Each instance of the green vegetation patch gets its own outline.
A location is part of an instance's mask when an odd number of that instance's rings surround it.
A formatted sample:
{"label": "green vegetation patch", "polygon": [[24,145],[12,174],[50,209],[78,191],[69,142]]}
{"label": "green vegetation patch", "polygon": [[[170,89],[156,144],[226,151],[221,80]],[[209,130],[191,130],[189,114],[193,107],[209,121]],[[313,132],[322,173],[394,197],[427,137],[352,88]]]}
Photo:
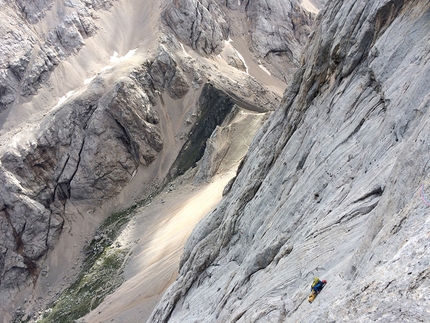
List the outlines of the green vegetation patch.
{"label": "green vegetation patch", "polygon": [[104,300],[105,296],[112,292],[122,283],[121,272],[127,251],[108,247],[102,253],[98,259],[88,272],[80,276],[78,280],[64,292],[61,295],[51,308],[45,311],[44,317],[37,321],[41,323],[49,322],[64,323],[72,322],[88,313],[99,305]]}
{"label": "green vegetation patch", "polygon": [[114,213],[107,218],[97,231],[93,240],[84,249],[86,256],[83,265],[83,269],[75,282],[61,294],[59,298],[51,305],[37,321],[39,323],[65,323],[74,322],[96,308],[104,299],[109,294],[116,290],[116,288],[122,284],[123,280],[122,272],[126,261],[128,250],[112,244],[125,224],[129,221],[137,205],[123,212]]}

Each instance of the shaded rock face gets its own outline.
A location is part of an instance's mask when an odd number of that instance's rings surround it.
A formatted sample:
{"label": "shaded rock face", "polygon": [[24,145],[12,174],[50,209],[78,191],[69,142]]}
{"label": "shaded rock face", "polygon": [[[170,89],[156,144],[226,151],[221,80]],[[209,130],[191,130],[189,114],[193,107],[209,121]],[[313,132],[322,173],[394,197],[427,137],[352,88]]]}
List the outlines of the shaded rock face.
{"label": "shaded rock face", "polygon": [[176,176],[184,174],[186,170],[196,166],[196,164],[201,158],[205,152],[207,139],[212,135],[217,126],[221,125],[225,118],[231,111],[234,105],[234,103],[230,97],[210,84],[206,84],[203,88],[202,93],[198,102],[199,108],[199,115],[197,116],[196,125],[193,130],[188,139],[185,143],[172,166],[170,173],[170,177],[174,178]]}
{"label": "shaded rock face", "polygon": [[[430,184],[428,176],[430,55],[428,49],[430,38],[430,4],[426,1],[345,1],[329,1],[302,59],[304,63],[295,75],[293,83],[285,93],[280,107],[269,119],[256,136],[234,182],[228,188],[221,204],[196,227],[184,250],[178,279],[168,290],[150,318],[150,322],[210,321],[215,322],[314,322],[425,321],[428,316],[429,260],[428,241],[430,226],[425,195],[420,196],[420,188],[428,189]],[[311,307],[306,301],[311,283],[315,276],[328,280],[328,284]]]}

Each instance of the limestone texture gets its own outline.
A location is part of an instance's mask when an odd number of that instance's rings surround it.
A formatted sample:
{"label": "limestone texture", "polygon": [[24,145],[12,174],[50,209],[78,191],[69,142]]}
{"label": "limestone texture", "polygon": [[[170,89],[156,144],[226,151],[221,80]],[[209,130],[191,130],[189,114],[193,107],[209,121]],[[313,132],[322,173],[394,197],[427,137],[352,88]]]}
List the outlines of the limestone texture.
{"label": "limestone texture", "polygon": [[[229,173],[237,166],[255,131],[279,105],[284,89],[299,65],[300,55],[317,13],[298,1],[212,1],[66,0],[0,1],[0,302],[0,322],[38,321],[42,319],[49,304],[76,279],[83,269],[82,260],[89,250],[98,225],[114,213],[149,201],[179,175],[183,175],[196,185],[210,182],[218,173]],[[312,8],[322,8],[321,3],[313,3]]]}
{"label": "limestone texture", "polygon": [[[233,182],[228,186],[220,204],[197,225],[185,246],[178,277],[158,304],[147,322],[426,322],[429,314],[429,250],[430,222],[428,214],[429,169],[428,156],[429,151],[430,35],[430,4],[426,1],[379,0],[375,1],[330,0],[321,13],[301,60],[302,64],[284,95],[279,108],[273,113],[254,138]],[[314,276],[327,280],[328,284],[312,304],[306,302]]]}
{"label": "limestone texture", "polygon": [[77,201],[88,204],[98,204],[102,201],[117,195],[133,176],[139,165],[148,165],[153,162],[159,151],[163,149],[163,139],[158,125],[159,117],[153,109],[147,94],[138,82],[130,77],[123,77],[108,90],[100,80],[95,80],[85,92],[61,106],[43,121],[30,142],[17,144],[14,148],[8,147],[1,157],[1,166],[0,173],[4,180],[1,189],[1,216],[2,221],[1,242],[6,248],[2,255],[1,268],[2,276],[0,289],[4,292],[18,289],[39,275],[42,261],[48,250],[53,248],[63,226],[67,201]]}
{"label": "limestone texture", "polygon": [[[0,2],[2,25],[0,29],[0,112],[11,107],[19,95],[26,97],[35,95],[42,83],[46,82],[53,69],[59,64],[61,60],[78,51],[85,45],[85,39],[94,35],[97,29],[94,19],[94,8],[103,9],[108,8],[112,1],[103,1],[104,6],[92,4],[88,1],[70,1],[58,2],[50,0],[32,1],[21,0],[17,2],[5,1]],[[51,21],[47,27],[42,25],[47,19]]]}

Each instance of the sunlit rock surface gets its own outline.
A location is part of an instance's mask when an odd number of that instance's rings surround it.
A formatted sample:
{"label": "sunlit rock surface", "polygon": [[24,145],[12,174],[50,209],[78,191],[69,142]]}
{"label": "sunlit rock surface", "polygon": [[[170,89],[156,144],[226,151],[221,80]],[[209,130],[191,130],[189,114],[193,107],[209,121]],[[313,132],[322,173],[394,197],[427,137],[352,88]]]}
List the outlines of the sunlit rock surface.
{"label": "sunlit rock surface", "polygon": [[[82,248],[91,242],[97,225],[112,212],[131,206],[157,193],[167,181],[180,173],[174,164],[177,159],[192,159],[184,155],[182,147],[205,125],[210,125],[214,132],[202,131],[205,137],[196,159],[190,164],[193,168],[202,157],[194,183],[207,183],[219,171],[221,162],[231,149],[238,154],[228,165],[235,168],[250,140],[237,132],[243,125],[236,125],[237,120],[250,126],[245,135],[252,133],[278,106],[285,88],[299,64],[300,54],[310,32],[319,4],[307,5],[298,1],[257,2],[185,1],[163,1],[159,2],[112,0],[34,1],[0,1],[0,139],[0,296],[2,304],[0,319],[5,322],[33,319],[71,283],[81,269]],[[206,102],[214,92],[219,94],[221,105]],[[211,111],[205,120],[205,109]],[[232,141],[231,136],[241,137]]]}
{"label": "sunlit rock surface", "polygon": [[[430,254],[429,248],[430,222],[426,192],[430,192],[429,167],[430,19],[430,4],[426,1],[344,1],[328,1],[302,59],[302,65],[284,96],[280,107],[269,119],[255,137],[233,183],[218,207],[197,226],[185,246],[178,279],[173,283],[157,306],[148,322],[395,322],[425,322],[429,316]],[[328,280],[328,284],[312,305],[307,302],[310,284],[315,276]]]}

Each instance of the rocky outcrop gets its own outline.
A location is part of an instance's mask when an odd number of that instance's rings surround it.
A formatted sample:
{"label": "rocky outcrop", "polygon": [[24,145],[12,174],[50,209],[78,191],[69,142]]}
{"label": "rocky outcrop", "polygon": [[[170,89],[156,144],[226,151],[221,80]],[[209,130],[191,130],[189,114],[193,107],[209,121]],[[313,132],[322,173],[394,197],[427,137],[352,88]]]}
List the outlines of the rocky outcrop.
{"label": "rocky outcrop", "polygon": [[231,112],[221,125],[217,126],[206,143],[204,154],[200,160],[193,179],[196,184],[206,183],[211,181],[217,174],[221,174],[229,169],[236,169],[237,165],[246,153],[254,134],[261,126],[270,114],[270,112],[262,113],[252,112],[248,110],[242,109],[235,105]]}
{"label": "rocky outcrop", "polygon": [[221,125],[226,117],[229,115],[234,105],[233,100],[227,95],[210,84],[206,84],[202,89],[202,93],[198,102],[199,108],[198,107],[199,114],[196,119],[196,125],[190,134],[188,139],[185,143],[173,165],[169,175],[172,178],[183,174],[189,169],[196,166],[196,164],[202,157],[205,151],[208,138],[212,135],[217,126]]}
{"label": "rocky outcrop", "polygon": [[2,182],[1,195],[0,221],[1,225],[0,239],[1,243],[0,264],[1,271],[0,282],[2,291],[16,291],[31,283],[37,276],[39,271],[37,262],[46,252],[48,248],[53,246],[60,231],[63,223],[63,219],[57,215],[53,215],[44,205],[33,198],[29,196],[32,192],[22,187],[15,177],[3,168],[0,168],[0,174]]}
{"label": "rocky outcrop", "polygon": [[302,47],[306,44],[313,22],[314,14],[303,8],[302,1],[285,1],[283,2],[271,0],[269,1],[249,1],[246,6],[246,14],[250,21],[250,30],[252,47],[258,54],[262,58],[272,66],[280,69],[287,82],[291,80],[290,72],[292,68],[298,68],[302,51]]}
{"label": "rocky outcrop", "polygon": [[[185,247],[178,279],[168,290],[150,318],[150,322],[181,322],[190,320],[218,322],[347,321],[366,322],[373,320],[389,321],[402,320],[426,321],[428,297],[424,291],[430,287],[428,271],[429,255],[425,241],[430,231],[426,199],[422,189],[429,186],[427,158],[428,152],[429,81],[430,71],[428,50],[430,6],[427,1],[339,1],[328,2],[303,58],[303,64],[283,98],[280,108],[273,114],[255,137],[234,181],[220,205],[197,226]],[[320,310],[316,313],[306,301],[310,284],[315,276],[327,279],[329,283],[316,301]]]}
{"label": "rocky outcrop", "polygon": [[157,90],[161,91],[166,89],[170,96],[174,99],[179,99],[183,97],[188,91],[190,87],[186,81],[183,72],[179,69],[175,60],[171,54],[162,46],[159,53],[156,58],[154,62],[151,66],[149,73]]}
{"label": "rocky outcrop", "polygon": [[174,1],[168,6],[164,12],[163,17],[166,25],[170,27],[175,33],[179,40],[190,46],[202,55],[218,54],[222,49],[224,40],[227,39],[229,32],[229,27],[225,20],[225,15],[214,1],[209,1],[187,0],[185,1]]}
{"label": "rocky outcrop", "polygon": [[[16,99],[21,95],[27,97],[36,94],[42,83],[46,81],[52,71],[60,62],[71,54],[77,52],[84,46],[86,38],[93,36],[98,31],[94,19],[96,9],[106,9],[110,7],[113,1],[67,1],[63,4],[55,5],[52,0],[29,1],[21,0],[14,3],[8,2],[0,4],[2,21],[6,22],[0,27],[0,112],[11,107]],[[43,35],[32,26],[45,20],[48,14],[56,17],[50,17],[49,26],[54,21],[55,27],[51,28]]]}
{"label": "rocky outcrop", "polygon": [[[174,2],[168,6],[163,15],[165,23],[176,35],[180,41],[196,50],[203,55],[219,54],[225,46],[225,42],[230,36],[237,37],[250,38],[250,47],[257,57],[268,63],[272,72],[287,82],[291,82],[292,70],[298,67],[302,48],[306,44],[315,16],[315,12],[310,12],[301,1],[292,0],[284,1],[205,1],[189,0]],[[230,51],[229,55],[230,65],[241,70],[246,70],[242,60],[237,56],[235,51]],[[323,2],[315,3],[315,10],[321,9]]]}
{"label": "rocky outcrop", "polygon": [[[2,249],[0,260],[0,290],[6,295],[22,288],[31,283],[31,277],[35,280],[40,273],[41,263],[49,249],[53,247],[63,225],[65,215],[65,205],[67,201],[95,205],[116,196],[135,174],[139,165],[147,166],[152,163],[163,148],[163,139],[159,126],[159,117],[153,105],[157,83],[156,72],[164,55],[160,54],[153,62],[148,61],[132,70],[130,74],[119,79],[111,87],[103,74],[95,78],[84,92],[71,97],[47,115],[37,131],[29,142],[9,146],[2,155],[0,173],[3,185],[0,190],[1,234],[0,238]],[[161,84],[175,96],[183,95],[187,88],[185,78],[175,77],[182,86],[169,90],[172,82]],[[164,73],[171,75],[181,75],[177,70],[176,63],[169,61],[164,67]]]}

